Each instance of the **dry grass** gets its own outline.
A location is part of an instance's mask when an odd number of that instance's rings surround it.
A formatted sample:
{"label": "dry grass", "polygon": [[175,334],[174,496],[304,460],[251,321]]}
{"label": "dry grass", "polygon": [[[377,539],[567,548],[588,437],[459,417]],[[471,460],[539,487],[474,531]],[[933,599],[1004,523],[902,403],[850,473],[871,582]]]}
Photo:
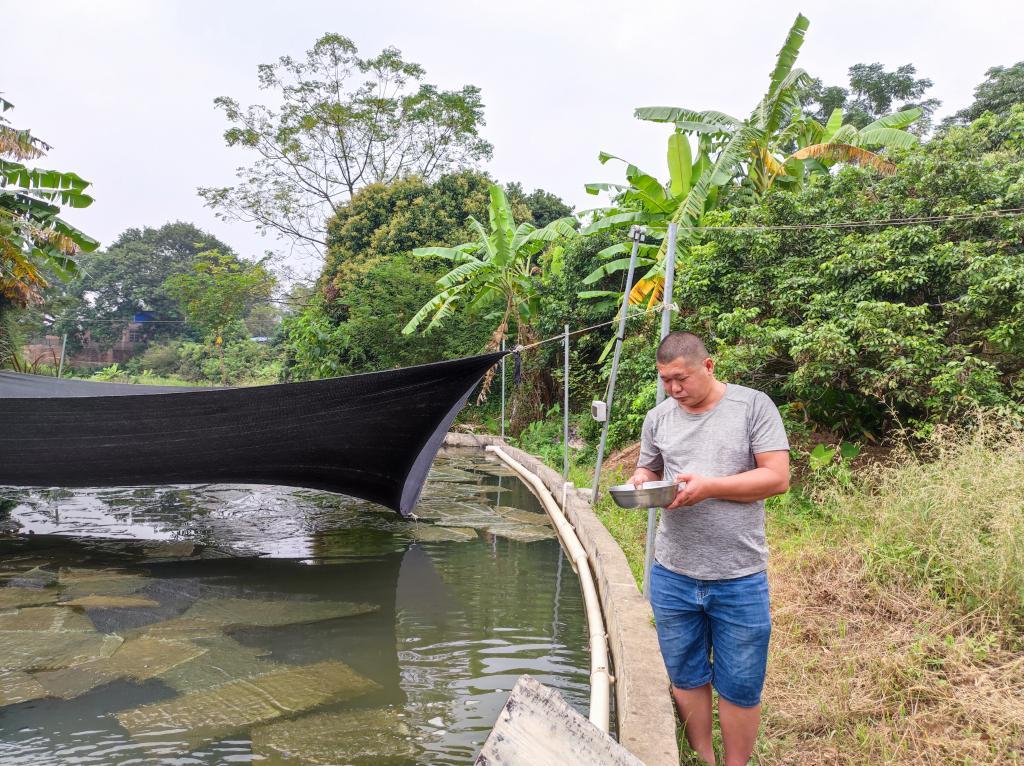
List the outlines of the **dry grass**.
{"label": "dry grass", "polygon": [[870,575],[861,555],[849,547],[820,539],[820,546],[805,545],[775,557],[771,569],[774,624],[758,763],[773,764],[1024,764],[1024,656],[1009,649],[1006,636],[987,630],[987,621],[976,614],[961,614],[935,600],[925,589],[878,584]]}
{"label": "dry grass", "polygon": [[859,530],[867,542],[866,559],[874,578],[884,582],[906,579],[921,584],[946,601],[1012,635],[1024,636],[1024,431],[985,419],[969,433],[939,428],[921,456],[903,448],[886,463],[870,466],[860,473],[852,488],[835,487],[818,498],[832,519]]}
{"label": "dry grass", "polygon": [[[838,764],[843,766],[981,764],[1024,765],[1024,431],[982,421],[970,434],[940,429],[924,453],[896,450],[886,462],[858,470],[852,483],[841,481],[816,493],[813,506],[797,496],[773,502],[769,520],[774,628],[764,700],[764,721],[756,755],[759,764]],[[624,549],[638,576],[643,558],[645,514],[618,510],[603,498],[596,511]],[[682,763],[694,763],[683,745]]]}

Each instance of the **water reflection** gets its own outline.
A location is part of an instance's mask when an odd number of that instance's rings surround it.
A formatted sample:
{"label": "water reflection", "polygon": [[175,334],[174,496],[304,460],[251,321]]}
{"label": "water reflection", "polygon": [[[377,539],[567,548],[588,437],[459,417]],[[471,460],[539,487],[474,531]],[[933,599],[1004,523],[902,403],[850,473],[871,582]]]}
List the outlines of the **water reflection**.
{"label": "water reflection", "polygon": [[[0,489],[0,522],[9,536],[0,539],[0,599],[47,594],[43,605],[15,605],[0,615],[0,762],[15,764],[206,764],[231,762],[450,764],[470,762],[494,721],[515,679],[525,671],[558,689],[581,711],[587,704],[586,626],[578,586],[529,491],[497,465],[457,456],[438,461],[412,524],[368,503],[319,492],[282,488],[222,486],[32,491]],[[6,618],[42,621],[43,610],[87,616],[88,630],[124,640],[112,657],[171,646],[179,655],[149,657],[128,675],[131,663],[92,658],[91,663],[42,669],[42,661],[4,655]],[[291,708],[277,715],[248,712],[230,723],[201,721],[203,685],[231,690],[232,679],[257,679],[310,667],[327,669],[313,688],[300,676],[286,676]],[[136,605],[71,607],[60,604],[95,589],[115,601],[86,603]],[[17,702],[15,679],[50,684],[44,695]],[[146,729],[155,715],[178,723],[177,727]],[[35,633],[16,637],[20,643],[45,633],[34,624]],[[196,709],[179,710],[182,698]]]}

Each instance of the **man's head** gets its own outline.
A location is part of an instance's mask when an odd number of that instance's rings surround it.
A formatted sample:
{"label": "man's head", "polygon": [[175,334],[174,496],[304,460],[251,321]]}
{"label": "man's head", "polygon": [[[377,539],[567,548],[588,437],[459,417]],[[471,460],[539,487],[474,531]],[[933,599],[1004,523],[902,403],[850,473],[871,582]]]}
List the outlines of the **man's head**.
{"label": "man's head", "polygon": [[695,334],[677,331],[669,334],[662,340],[658,348],[656,358],[658,373],[664,386],[666,394],[682,405],[689,407],[699,407],[711,392],[715,383],[714,370],[714,361],[709,357],[703,341]]}

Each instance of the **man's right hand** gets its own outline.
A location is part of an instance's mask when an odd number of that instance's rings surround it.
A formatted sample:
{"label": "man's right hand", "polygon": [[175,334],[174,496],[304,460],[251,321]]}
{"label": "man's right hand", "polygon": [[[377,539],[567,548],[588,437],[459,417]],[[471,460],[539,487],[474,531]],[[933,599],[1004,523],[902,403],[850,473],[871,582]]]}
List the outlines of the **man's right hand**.
{"label": "man's right hand", "polygon": [[640,489],[643,484],[650,481],[654,481],[659,480],[660,476],[647,468],[637,467],[629,481],[635,488]]}

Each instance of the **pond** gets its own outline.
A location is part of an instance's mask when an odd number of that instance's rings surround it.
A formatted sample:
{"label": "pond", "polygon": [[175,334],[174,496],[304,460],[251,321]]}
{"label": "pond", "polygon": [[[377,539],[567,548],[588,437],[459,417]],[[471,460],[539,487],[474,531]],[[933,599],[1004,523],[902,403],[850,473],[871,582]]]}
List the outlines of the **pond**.
{"label": "pond", "polygon": [[464,764],[472,762],[519,675],[530,672],[586,714],[589,696],[586,624],[578,582],[536,500],[513,474],[480,455],[439,457],[412,523],[368,502],[304,489],[228,485],[80,490],[0,489],[0,758],[4,764]]}

